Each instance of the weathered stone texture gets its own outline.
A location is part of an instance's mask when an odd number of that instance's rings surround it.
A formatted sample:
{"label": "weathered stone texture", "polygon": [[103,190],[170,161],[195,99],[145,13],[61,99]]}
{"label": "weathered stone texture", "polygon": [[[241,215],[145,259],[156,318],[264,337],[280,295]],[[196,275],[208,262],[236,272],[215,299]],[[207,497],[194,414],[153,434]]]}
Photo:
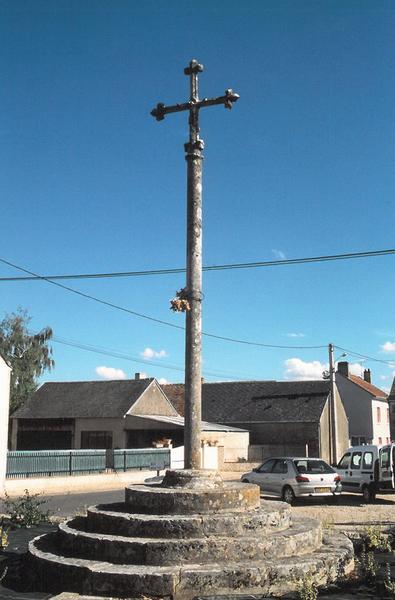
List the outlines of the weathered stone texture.
{"label": "weathered stone texture", "polygon": [[170,473],[166,483],[173,486],[131,486],[125,490],[126,504],[104,505],[89,508],[87,517],[78,517],[60,525],[57,532],[37,538],[29,544],[30,560],[39,577],[39,588],[55,592],[67,591],[107,598],[137,598],[143,595],[171,600],[191,600],[199,595],[254,594],[258,599],[273,594],[279,595],[294,590],[297,578],[309,571],[317,583],[322,584],[336,580],[340,571],[347,572],[353,565],[352,543],[340,533],[322,534],[320,523],[311,519],[292,520],[289,506],[281,502],[259,502],[259,488],[249,484],[223,484],[214,473],[199,479],[197,472],[182,474]]}
{"label": "weathered stone texture", "polygon": [[144,486],[134,485],[126,488],[125,499],[127,507],[135,512],[149,514],[186,514],[197,513],[202,514],[234,511],[238,512],[258,508],[260,504],[260,494],[258,486],[252,484],[234,483],[235,484],[225,483],[221,487],[217,486],[209,489],[179,487],[181,488],[167,488],[159,486]]}

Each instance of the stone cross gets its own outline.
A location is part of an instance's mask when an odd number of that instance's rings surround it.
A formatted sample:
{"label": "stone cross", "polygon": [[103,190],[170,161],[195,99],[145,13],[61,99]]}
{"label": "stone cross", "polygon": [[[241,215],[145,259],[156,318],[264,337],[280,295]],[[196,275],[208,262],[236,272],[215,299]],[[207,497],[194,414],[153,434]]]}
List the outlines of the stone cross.
{"label": "stone cross", "polygon": [[159,121],[163,120],[166,114],[184,111],[189,111],[189,140],[185,145],[187,165],[187,264],[186,287],[182,292],[183,299],[187,301],[185,351],[185,414],[184,445],[185,449],[184,464],[185,469],[200,469],[201,465],[200,451],[201,445],[201,339],[202,285],[202,166],[204,143],[199,134],[199,109],[206,107],[221,104],[230,109],[240,96],[229,89],[225,91],[225,95],[212,99],[205,98],[200,100],[198,94],[198,73],[203,72],[203,66],[193,59],[183,71],[190,78],[190,98],[188,102],[167,106],[160,102],[150,113]]}

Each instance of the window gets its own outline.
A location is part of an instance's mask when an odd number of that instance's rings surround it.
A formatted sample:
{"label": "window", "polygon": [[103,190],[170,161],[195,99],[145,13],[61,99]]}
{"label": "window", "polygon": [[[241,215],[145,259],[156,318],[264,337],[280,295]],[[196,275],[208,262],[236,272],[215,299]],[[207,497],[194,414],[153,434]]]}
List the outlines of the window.
{"label": "window", "polygon": [[380,407],[377,407],[376,412],[377,410],[377,423],[380,423],[381,421],[381,411]]}
{"label": "window", "polygon": [[316,474],[331,473],[335,471],[327,463],[322,460],[301,459],[299,460],[295,460],[294,463],[298,472],[302,473]]}
{"label": "window", "polygon": [[352,436],[351,439],[351,446],[357,446],[361,445],[366,444],[366,440],[365,436]]}
{"label": "window", "polygon": [[390,448],[386,447],[381,450],[380,455],[380,466],[383,468],[389,468],[390,466]]}
{"label": "window", "polygon": [[363,456],[363,460],[362,467],[364,469],[368,469],[368,470],[372,469],[373,461],[373,453],[371,452],[365,452]]}
{"label": "window", "polygon": [[386,443],[389,444],[390,444],[390,439],[388,436],[386,439]]}
{"label": "window", "polygon": [[287,463],[285,460],[281,459],[282,460],[277,460],[274,465],[271,473],[284,474],[288,472]]}
{"label": "window", "polygon": [[350,465],[350,461],[351,455],[350,453],[346,453],[342,458],[339,463],[338,466],[339,469],[348,469]]}
{"label": "window", "polygon": [[351,469],[360,469],[361,464],[362,452],[354,452],[352,456],[351,465]]}
{"label": "window", "polygon": [[275,462],[275,459],[271,459],[266,461],[259,467],[258,466],[257,472],[263,473],[267,473],[271,472],[271,470]]}
{"label": "window", "polygon": [[390,421],[390,412],[388,407],[387,409],[387,423],[391,422]]}
{"label": "window", "polygon": [[382,437],[378,437],[378,444],[381,445],[382,443]]}
{"label": "window", "polygon": [[112,431],[81,431],[81,449],[112,449]]}

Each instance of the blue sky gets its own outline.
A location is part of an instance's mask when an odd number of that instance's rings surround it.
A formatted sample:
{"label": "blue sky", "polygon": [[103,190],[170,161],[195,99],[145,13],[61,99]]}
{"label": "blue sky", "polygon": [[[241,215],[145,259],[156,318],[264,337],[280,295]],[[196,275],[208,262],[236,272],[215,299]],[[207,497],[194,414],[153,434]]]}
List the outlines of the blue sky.
{"label": "blue sky", "polygon": [[[217,96],[230,86],[241,95],[232,112],[215,107],[201,111],[201,134],[206,143],[204,167],[204,265],[245,262],[393,248],[395,162],[394,101],[395,10],[392,1],[227,1],[177,2],[106,0],[3,0],[0,6],[2,108],[0,112],[2,224],[0,257],[40,274],[124,271],[179,267],[185,263],[185,163],[182,144],[187,140],[187,115],[177,113],[158,123],[148,114],[158,101],[173,103],[188,99],[188,81],[182,70],[193,57],[206,66],[200,80],[200,96]],[[276,345],[326,346],[329,342],[384,361],[395,361],[394,256],[341,262],[205,273],[204,280],[203,330],[217,335]],[[68,340],[128,355],[129,360],[54,343],[55,369],[44,380],[94,379],[104,375],[129,376],[138,371],[174,382],[183,380],[184,332],[109,308],[43,282],[0,282],[0,315],[24,306],[32,316],[32,331],[50,324],[57,340]],[[203,369],[207,381],[240,378],[276,379],[318,376],[327,360],[326,348],[271,349],[204,338]],[[134,278],[67,281],[77,290],[173,324],[183,325],[183,316],[169,312],[169,301],[184,283],[183,274]],[[374,382],[389,387],[395,365],[365,360],[361,365],[372,369]],[[2,264],[0,276],[23,274]],[[355,364],[359,357],[349,354],[347,360]]]}

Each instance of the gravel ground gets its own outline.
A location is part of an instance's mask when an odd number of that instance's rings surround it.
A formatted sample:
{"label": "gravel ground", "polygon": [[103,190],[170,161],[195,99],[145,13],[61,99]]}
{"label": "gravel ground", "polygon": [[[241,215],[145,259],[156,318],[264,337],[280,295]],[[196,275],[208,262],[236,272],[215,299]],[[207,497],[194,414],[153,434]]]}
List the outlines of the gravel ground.
{"label": "gravel ground", "polygon": [[329,527],[335,525],[339,527],[349,528],[355,525],[373,525],[384,524],[388,526],[395,525],[395,494],[378,495],[375,503],[369,504],[362,504],[362,495],[356,494],[344,494],[340,496],[336,505],[328,504],[322,499],[297,501],[291,510],[295,516],[302,516],[314,518],[320,520],[324,525]]}

